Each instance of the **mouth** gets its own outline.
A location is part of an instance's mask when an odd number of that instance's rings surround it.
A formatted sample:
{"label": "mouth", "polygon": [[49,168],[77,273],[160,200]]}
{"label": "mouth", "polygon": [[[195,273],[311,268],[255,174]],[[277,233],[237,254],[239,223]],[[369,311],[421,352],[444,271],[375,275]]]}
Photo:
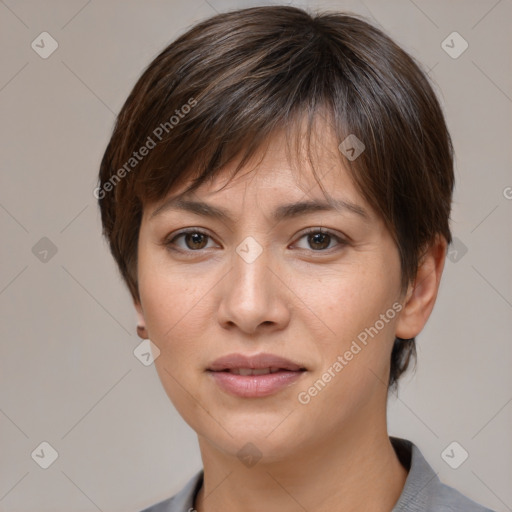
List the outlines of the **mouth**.
{"label": "mouth", "polygon": [[282,368],[276,367],[270,367],[268,368],[233,368],[221,370],[221,371],[234,374],[243,376],[258,375],[265,375],[270,374],[277,373],[281,371],[293,371]]}
{"label": "mouth", "polygon": [[[251,355],[246,355],[234,353],[216,359],[208,368],[209,371],[245,372],[249,371],[256,372],[255,374],[275,373],[279,371],[299,371],[307,369],[301,364],[273,354],[262,353]],[[250,373],[242,373],[242,375],[250,375]]]}
{"label": "mouth", "polygon": [[231,354],[215,360],[206,370],[221,389],[231,395],[246,398],[257,398],[272,395],[297,382],[307,370],[303,365],[272,354],[258,354],[251,356],[247,356],[240,354]]}

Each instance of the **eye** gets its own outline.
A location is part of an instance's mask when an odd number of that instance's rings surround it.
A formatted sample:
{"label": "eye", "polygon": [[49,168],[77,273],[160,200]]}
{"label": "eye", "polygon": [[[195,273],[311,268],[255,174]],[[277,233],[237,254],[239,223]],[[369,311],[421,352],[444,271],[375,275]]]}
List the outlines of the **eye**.
{"label": "eye", "polygon": [[317,252],[322,252],[333,248],[331,243],[334,242],[341,246],[347,245],[347,242],[340,237],[329,231],[324,230],[321,228],[310,228],[301,236],[299,240],[306,239],[306,244],[310,247],[298,247],[302,249],[308,249],[310,248]]}
{"label": "eye", "polygon": [[[165,241],[165,245],[172,250],[176,250],[184,252],[196,252],[208,248],[208,240],[212,241],[211,235],[199,229],[194,228],[190,228],[176,234]],[[305,239],[306,241],[300,249],[305,249],[312,250],[316,252],[326,252],[334,247],[347,245],[347,242],[339,236],[330,231],[319,228],[311,228],[302,234],[299,240]]]}
{"label": "eye", "polygon": [[[173,250],[176,245],[178,249],[187,252],[205,249],[208,241],[211,237],[206,233],[198,229],[189,229],[182,231],[166,241],[164,244]],[[177,244],[176,241],[182,238],[185,246]]]}

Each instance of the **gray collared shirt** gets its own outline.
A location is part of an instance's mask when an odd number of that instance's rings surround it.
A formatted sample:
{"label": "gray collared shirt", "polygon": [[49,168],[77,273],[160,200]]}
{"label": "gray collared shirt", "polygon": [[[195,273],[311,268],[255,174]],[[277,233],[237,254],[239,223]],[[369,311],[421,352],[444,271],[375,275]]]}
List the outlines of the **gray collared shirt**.
{"label": "gray collared shirt", "polygon": [[[494,512],[469,499],[453,488],[442,483],[432,468],[427,462],[417,446],[410,441],[393,437],[389,437],[400,461],[409,471],[403,490],[397,502],[391,512]],[[202,484],[203,478],[203,469],[191,479],[179,493],[174,496],[143,510],[142,512],[193,512],[195,498]]]}

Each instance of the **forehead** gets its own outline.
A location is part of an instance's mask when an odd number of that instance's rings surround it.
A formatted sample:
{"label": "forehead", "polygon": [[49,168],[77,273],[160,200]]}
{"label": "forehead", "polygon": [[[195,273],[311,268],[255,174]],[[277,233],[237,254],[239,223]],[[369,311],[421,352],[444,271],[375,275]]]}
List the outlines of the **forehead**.
{"label": "forehead", "polygon": [[229,202],[225,206],[234,206],[234,202],[242,196],[246,201],[253,197],[258,205],[270,203],[282,204],[285,200],[322,202],[337,203],[348,207],[361,214],[365,211],[369,214],[371,209],[362,196],[358,192],[350,172],[347,168],[345,159],[338,148],[339,142],[334,132],[323,119],[313,127],[310,140],[306,138],[302,126],[297,130],[276,129],[268,139],[256,150],[247,163],[237,170],[243,152],[198,187],[189,190],[194,178],[190,178],[173,187],[165,197],[147,207],[147,212],[151,217],[172,201],[187,200],[220,200]]}

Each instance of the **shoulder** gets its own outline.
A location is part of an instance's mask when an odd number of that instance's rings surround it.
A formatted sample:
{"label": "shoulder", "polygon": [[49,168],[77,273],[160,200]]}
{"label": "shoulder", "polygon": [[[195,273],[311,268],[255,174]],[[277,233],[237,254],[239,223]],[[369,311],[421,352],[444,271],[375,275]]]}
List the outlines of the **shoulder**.
{"label": "shoulder", "polygon": [[435,496],[432,497],[432,511],[447,512],[493,512],[493,511],[473,501],[455,489],[440,482]]}
{"label": "shoulder", "polygon": [[203,476],[203,469],[193,476],[181,490],[175,495],[143,510],[140,512],[192,512],[195,510],[193,509],[195,497],[202,484]]}
{"label": "shoulder", "polygon": [[428,463],[417,446],[410,441],[403,439],[390,437],[391,441],[400,460],[409,470],[405,485],[399,499],[391,512],[494,512],[473,501],[455,489],[441,482],[433,468]]}

